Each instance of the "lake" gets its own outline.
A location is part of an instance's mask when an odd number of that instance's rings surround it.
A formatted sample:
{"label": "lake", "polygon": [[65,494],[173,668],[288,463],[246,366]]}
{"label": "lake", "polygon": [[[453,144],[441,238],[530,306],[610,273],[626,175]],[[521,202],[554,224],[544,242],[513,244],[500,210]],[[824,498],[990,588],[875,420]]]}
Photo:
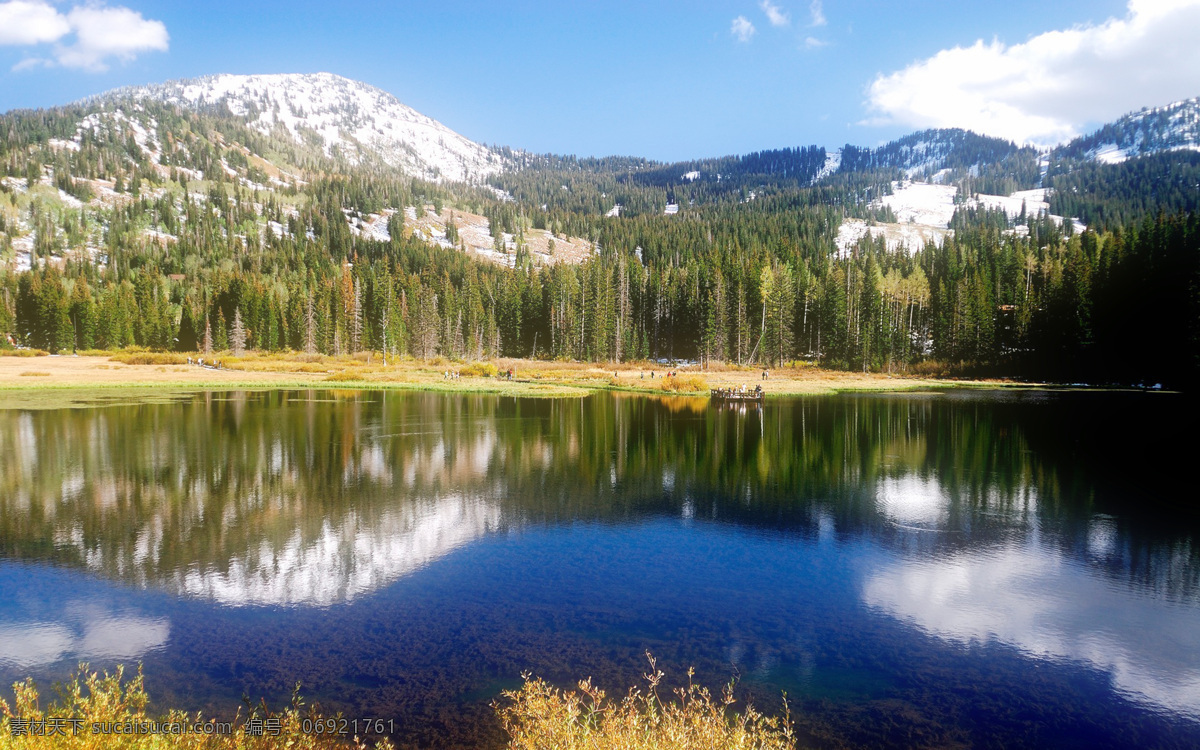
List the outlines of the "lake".
{"label": "lake", "polygon": [[720,407],[698,399],[612,395],[538,400],[476,395],[315,390],[192,394],[89,408],[0,411],[0,685],[31,675],[46,686],[86,660],[96,669],[142,662],[154,704],[231,716],[244,696],[283,704],[298,681],[307,702],[354,717],[391,719],[399,746],[494,747],[505,741],[489,704],[530,672],[567,687],[588,675],[613,694],[639,682],[650,651],[675,685],[695,666],[698,681],[716,688],[736,676],[738,698],[775,713],[786,690],[803,744],[819,747],[1200,747],[1200,553],[1194,404],[1174,394],[972,390],[768,400],[764,406]]}

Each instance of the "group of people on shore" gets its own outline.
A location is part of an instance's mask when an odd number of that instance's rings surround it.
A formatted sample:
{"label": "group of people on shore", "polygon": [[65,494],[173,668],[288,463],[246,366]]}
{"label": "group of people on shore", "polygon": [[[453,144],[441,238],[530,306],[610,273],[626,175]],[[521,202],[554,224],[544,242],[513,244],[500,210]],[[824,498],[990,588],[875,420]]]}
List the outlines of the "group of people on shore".
{"label": "group of people on shore", "polygon": [[221,369],[221,363],[217,360],[213,360],[207,364],[203,358],[197,358],[187,357],[187,365],[194,365],[211,369]]}

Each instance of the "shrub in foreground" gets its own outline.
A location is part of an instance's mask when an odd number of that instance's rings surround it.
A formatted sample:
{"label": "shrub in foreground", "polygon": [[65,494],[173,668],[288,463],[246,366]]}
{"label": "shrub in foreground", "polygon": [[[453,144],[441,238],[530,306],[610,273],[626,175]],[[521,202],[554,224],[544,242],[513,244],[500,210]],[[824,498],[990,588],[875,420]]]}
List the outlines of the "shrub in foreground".
{"label": "shrub in foreground", "polygon": [[[14,684],[15,707],[0,699],[0,750],[164,750],[178,748],[185,750],[330,750],[337,748],[367,748],[357,737],[349,742],[338,736],[304,732],[305,724],[312,726],[320,717],[302,711],[302,703],[297,696],[286,710],[273,714],[263,706],[247,718],[240,715],[228,724],[229,732],[219,734],[217,724],[201,716],[174,710],[162,716],[146,714],[148,700],[140,667],[136,676],[126,681],[121,666],[113,674],[88,672],[85,664],[59,691],[59,698],[42,708],[37,688],[31,679]],[[386,738],[376,745],[377,750],[392,750]]]}
{"label": "shrub in foreground", "polygon": [[662,701],[656,691],[664,673],[657,671],[652,657],[647,690],[632,689],[621,702],[611,700],[588,680],[579,683],[579,691],[562,691],[526,674],[523,688],[502,694],[509,703],[497,706],[498,714],[510,737],[509,750],[692,750],[724,748],[751,750],[792,750],[796,745],[787,712],[783,717],[766,717],[748,706],[742,715],[731,713],[733,682],[726,686],[719,699],[713,699],[708,690],[693,683],[690,669],[688,687],[675,690],[675,700]]}

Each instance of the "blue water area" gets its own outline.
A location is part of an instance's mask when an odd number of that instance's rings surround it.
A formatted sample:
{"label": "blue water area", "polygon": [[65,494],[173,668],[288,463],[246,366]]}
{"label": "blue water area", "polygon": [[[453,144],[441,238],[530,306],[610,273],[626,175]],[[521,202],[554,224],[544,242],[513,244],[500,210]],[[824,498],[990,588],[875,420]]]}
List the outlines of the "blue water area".
{"label": "blue water area", "polygon": [[142,663],[154,703],[231,716],[243,699],[285,703],[296,686],[324,711],[391,720],[401,747],[496,747],[505,741],[491,703],[531,673],[566,687],[587,676],[616,695],[641,681],[651,653],[673,686],[693,667],[698,681],[715,689],[736,678],[738,699],[778,713],[785,692],[802,742],[814,747],[1200,747],[1200,549],[1188,496],[1175,492],[1191,471],[1166,444],[1126,467],[1093,420],[1146,431],[1190,406],[1117,394],[919,394],[782,401],[746,411],[720,410],[701,402],[610,397],[546,401],[422,394],[298,394],[208,394],[177,403],[53,411],[0,411],[0,446],[11,459],[0,472],[0,679],[62,680],[80,660],[99,668]]}

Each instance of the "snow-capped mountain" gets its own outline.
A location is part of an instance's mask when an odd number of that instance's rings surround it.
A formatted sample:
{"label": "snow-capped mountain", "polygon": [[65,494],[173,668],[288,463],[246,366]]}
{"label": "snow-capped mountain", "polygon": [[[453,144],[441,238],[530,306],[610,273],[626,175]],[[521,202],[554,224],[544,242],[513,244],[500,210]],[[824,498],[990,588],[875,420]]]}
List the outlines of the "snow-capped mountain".
{"label": "snow-capped mountain", "polygon": [[318,134],[326,155],[339,154],[353,164],[377,159],[414,176],[437,180],[476,181],[505,167],[501,156],[403,104],[395,96],[375,87],[328,73],[310,74],[244,75],[226,74],[120,89],[99,96],[103,99],[155,99],[189,109],[221,108],[236,116],[245,118],[250,126],[266,134],[281,125],[299,142],[303,142],[306,132]]}
{"label": "snow-capped mountain", "polygon": [[1131,158],[1176,150],[1200,150],[1200,96],[1155,108],[1147,108],[1126,115],[1091,134],[1077,139],[1056,150],[1063,156],[1107,163],[1119,163]]}

